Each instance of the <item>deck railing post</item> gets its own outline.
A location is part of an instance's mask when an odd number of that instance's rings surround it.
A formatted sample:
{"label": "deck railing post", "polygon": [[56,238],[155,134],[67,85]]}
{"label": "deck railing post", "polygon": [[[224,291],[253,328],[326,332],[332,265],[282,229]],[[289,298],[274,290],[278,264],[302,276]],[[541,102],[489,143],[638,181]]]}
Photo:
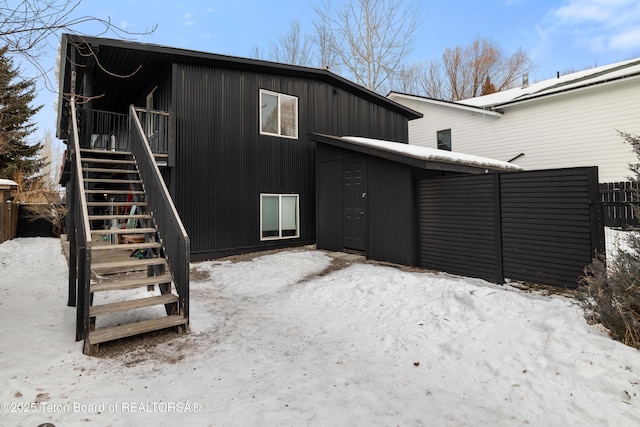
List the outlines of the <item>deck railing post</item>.
{"label": "deck railing post", "polygon": [[[77,292],[77,239],[75,207],[76,197],[75,198],[77,182],[76,173],[71,173],[68,195],[70,197],[67,201],[69,207],[68,212],[68,224],[67,235],[69,242],[69,255],[68,306],[75,307],[77,302],[76,298]],[[75,157],[74,149],[71,152],[72,166],[75,160],[74,155]]]}
{"label": "deck railing post", "polygon": [[89,330],[89,312],[91,268],[91,232],[88,217],[88,212],[80,154],[80,145],[75,98],[73,95],[70,100],[71,120],[71,132],[70,139],[73,162],[71,166],[72,174],[73,200],[73,234],[70,245],[70,252],[75,254],[74,261],[69,263],[69,277],[70,295],[72,286],[76,286],[76,340],[81,340],[87,338]]}

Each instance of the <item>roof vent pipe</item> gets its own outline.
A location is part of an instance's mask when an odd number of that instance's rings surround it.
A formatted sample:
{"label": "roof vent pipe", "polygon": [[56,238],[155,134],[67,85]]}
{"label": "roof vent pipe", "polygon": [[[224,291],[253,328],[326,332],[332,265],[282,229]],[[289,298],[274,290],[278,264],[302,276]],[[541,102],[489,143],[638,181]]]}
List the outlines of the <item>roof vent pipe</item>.
{"label": "roof vent pipe", "polygon": [[528,73],[524,73],[522,76],[522,88],[525,88],[529,86],[529,77]]}

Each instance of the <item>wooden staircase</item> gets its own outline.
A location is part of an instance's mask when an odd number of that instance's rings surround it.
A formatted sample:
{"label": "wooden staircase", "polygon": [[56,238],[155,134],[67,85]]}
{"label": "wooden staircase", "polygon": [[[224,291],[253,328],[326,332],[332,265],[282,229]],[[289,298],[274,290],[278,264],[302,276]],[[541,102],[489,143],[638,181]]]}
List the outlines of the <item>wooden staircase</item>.
{"label": "wooden staircase", "polygon": [[153,215],[149,210],[143,185],[134,158],[130,152],[84,149],[80,149],[80,159],[84,181],[84,191],[91,233],[91,277],[89,287],[89,329],[84,348],[85,354],[95,355],[101,343],[157,330],[174,327],[183,332],[188,329],[188,316],[180,301],[157,229]]}

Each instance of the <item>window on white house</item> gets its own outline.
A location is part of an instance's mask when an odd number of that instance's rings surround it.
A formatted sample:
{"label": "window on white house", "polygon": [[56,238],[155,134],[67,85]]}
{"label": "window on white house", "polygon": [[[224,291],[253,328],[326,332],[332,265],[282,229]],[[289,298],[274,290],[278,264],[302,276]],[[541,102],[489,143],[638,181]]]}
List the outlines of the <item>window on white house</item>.
{"label": "window on white house", "polygon": [[299,196],[296,194],[261,194],[260,206],[261,228],[261,240],[267,240],[299,237]]}
{"label": "window on white house", "polygon": [[437,148],[443,150],[452,151],[451,129],[447,129],[445,130],[437,131]]}
{"label": "window on white house", "polygon": [[273,135],[291,138],[298,138],[298,97],[262,90],[260,92],[260,112],[261,134]]}

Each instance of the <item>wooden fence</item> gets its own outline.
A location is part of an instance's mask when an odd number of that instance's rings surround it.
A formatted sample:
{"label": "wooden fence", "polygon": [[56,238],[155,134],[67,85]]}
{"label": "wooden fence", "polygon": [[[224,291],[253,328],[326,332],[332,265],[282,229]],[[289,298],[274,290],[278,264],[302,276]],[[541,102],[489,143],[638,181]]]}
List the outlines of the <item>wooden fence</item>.
{"label": "wooden fence", "polygon": [[[14,203],[7,201],[0,201],[0,243],[18,237],[56,237],[60,231],[55,228],[51,219],[44,217],[35,217],[29,211],[29,207],[34,204]],[[52,204],[53,207],[58,205]]]}
{"label": "wooden fence", "polygon": [[600,200],[602,207],[604,225],[608,227],[619,227],[623,229],[640,226],[640,218],[638,217],[637,208],[640,203],[638,193],[640,186],[638,182],[613,182],[599,184]]}
{"label": "wooden fence", "polygon": [[19,205],[8,201],[0,201],[0,243],[13,238],[16,236],[17,228]]}

